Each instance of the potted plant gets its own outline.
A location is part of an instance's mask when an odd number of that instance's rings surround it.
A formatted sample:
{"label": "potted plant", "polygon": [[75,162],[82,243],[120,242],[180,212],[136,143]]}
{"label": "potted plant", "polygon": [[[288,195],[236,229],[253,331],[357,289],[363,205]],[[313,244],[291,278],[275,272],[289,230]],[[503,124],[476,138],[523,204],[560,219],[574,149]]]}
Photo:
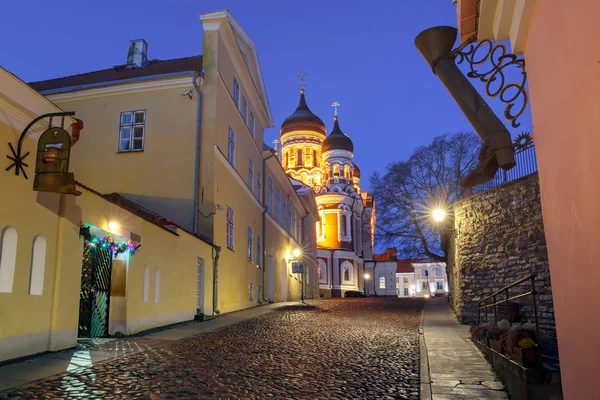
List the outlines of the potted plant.
{"label": "potted plant", "polygon": [[488,330],[489,347],[500,354],[504,354],[504,349],[503,342],[506,335],[510,327],[510,323],[506,320],[502,320],[495,326]]}
{"label": "potted plant", "polygon": [[507,357],[521,364],[525,367],[531,368],[539,365],[538,350],[535,333],[534,324],[513,324],[507,334],[505,341],[505,352]]}

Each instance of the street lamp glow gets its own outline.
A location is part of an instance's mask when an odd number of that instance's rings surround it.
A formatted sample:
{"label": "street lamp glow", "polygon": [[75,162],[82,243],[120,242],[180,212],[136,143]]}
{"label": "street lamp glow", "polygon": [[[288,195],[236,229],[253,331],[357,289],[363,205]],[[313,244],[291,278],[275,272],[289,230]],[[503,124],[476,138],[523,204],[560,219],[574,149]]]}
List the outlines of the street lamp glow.
{"label": "street lamp glow", "polygon": [[108,224],[108,230],[114,233],[115,232],[118,230],[118,223],[114,221],[110,221]]}
{"label": "street lamp glow", "polygon": [[368,280],[370,278],[370,274],[366,273],[364,275],[364,279]]}
{"label": "street lamp glow", "polygon": [[301,256],[302,252],[299,248],[297,248],[293,250],[292,254],[295,258],[299,258]]}
{"label": "street lamp glow", "polygon": [[443,222],[446,216],[446,211],[440,208],[433,209],[432,216],[435,222]]}

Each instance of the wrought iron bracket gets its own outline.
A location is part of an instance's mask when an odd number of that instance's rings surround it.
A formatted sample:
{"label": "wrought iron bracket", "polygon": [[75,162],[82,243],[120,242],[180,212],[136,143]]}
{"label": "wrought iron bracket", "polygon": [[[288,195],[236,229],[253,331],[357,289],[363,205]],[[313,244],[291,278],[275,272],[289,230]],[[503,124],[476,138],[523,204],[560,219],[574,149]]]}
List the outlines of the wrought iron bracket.
{"label": "wrought iron bracket", "polygon": [[15,174],[17,177],[21,171],[25,179],[29,179],[25,171],[24,167],[28,167],[28,164],[24,162],[25,158],[31,153],[29,151],[22,155],[22,143],[24,139],[31,127],[44,118],[61,117],[64,124],[64,117],[76,115],[74,111],[70,111],[68,112],[61,112],[49,113],[41,115],[32,120],[24,129],[19,138],[16,151],[13,145],[9,141],[9,145],[12,155],[7,155],[7,158],[13,162],[4,170],[8,171],[15,167]]}
{"label": "wrought iron bracket", "polygon": [[[526,88],[527,76],[524,58],[508,53],[505,45],[501,43],[495,43],[490,40],[484,40],[476,44],[472,44],[475,38],[471,38],[469,41],[453,50],[451,54],[457,64],[465,62],[469,63],[470,71],[466,74],[470,78],[476,78],[485,83],[485,90],[488,97],[492,98],[499,97],[502,102],[506,104],[504,112],[505,119],[510,122],[514,129],[521,125],[517,120],[525,111],[529,100],[529,96]],[[522,77],[520,81],[509,81],[505,75],[511,66],[520,71]],[[483,67],[488,61],[491,65],[487,67]]]}

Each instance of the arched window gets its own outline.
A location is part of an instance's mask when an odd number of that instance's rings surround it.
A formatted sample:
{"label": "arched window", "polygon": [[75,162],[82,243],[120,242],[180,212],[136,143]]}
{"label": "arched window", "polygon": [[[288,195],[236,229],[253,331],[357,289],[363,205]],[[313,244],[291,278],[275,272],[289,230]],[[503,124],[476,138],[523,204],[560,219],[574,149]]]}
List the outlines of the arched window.
{"label": "arched window", "polygon": [[327,280],[327,267],[325,263],[322,259],[319,259],[318,261],[319,277],[319,281],[322,282],[326,282]]}
{"label": "arched window", "polygon": [[345,237],[348,233],[347,228],[347,217],[346,215],[342,215],[341,218],[341,222],[340,227],[341,231],[341,235]]}
{"label": "arched window", "polygon": [[159,268],[155,268],[154,279],[154,304],[158,304],[160,300],[160,273]]}
{"label": "arched window", "polygon": [[17,245],[17,232],[14,228],[7,226],[2,231],[0,235],[0,293],[11,293],[13,284],[16,261]]}
{"label": "arched window", "polygon": [[144,278],[143,285],[144,283],[143,290],[143,302],[147,304],[149,296],[150,275],[150,268],[147,264],[144,267]]}
{"label": "arched window", "polygon": [[333,177],[335,178],[339,178],[340,174],[340,169],[338,164],[335,164],[333,167]]}
{"label": "arched window", "polygon": [[342,277],[343,283],[353,283],[353,264],[348,261],[344,261],[342,264]]}
{"label": "arched window", "polygon": [[29,293],[31,295],[42,295],[43,293],[44,276],[46,252],[46,241],[44,237],[38,234],[34,239],[33,243],[30,270]]}
{"label": "arched window", "polygon": [[346,179],[350,179],[350,166],[347,164],[345,164],[344,167],[344,176]]}
{"label": "arched window", "polygon": [[384,275],[380,275],[379,278],[379,287],[380,289],[384,289],[386,288],[386,284],[385,277]]}

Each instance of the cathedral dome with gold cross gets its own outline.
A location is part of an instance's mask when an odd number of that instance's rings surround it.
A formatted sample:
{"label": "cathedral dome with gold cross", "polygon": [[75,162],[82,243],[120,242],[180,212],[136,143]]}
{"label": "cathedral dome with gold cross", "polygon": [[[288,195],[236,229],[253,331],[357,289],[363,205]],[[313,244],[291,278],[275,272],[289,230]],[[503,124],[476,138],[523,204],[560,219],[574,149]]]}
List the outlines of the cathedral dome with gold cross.
{"label": "cathedral dome with gold cross", "polygon": [[285,119],[281,126],[280,132],[281,136],[285,135],[287,133],[297,131],[307,131],[316,132],[326,136],[326,127],[322,120],[310,110],[306,102],[304,89],[302,89],[300,93],[300,100],[297,108],[294,113]]}

